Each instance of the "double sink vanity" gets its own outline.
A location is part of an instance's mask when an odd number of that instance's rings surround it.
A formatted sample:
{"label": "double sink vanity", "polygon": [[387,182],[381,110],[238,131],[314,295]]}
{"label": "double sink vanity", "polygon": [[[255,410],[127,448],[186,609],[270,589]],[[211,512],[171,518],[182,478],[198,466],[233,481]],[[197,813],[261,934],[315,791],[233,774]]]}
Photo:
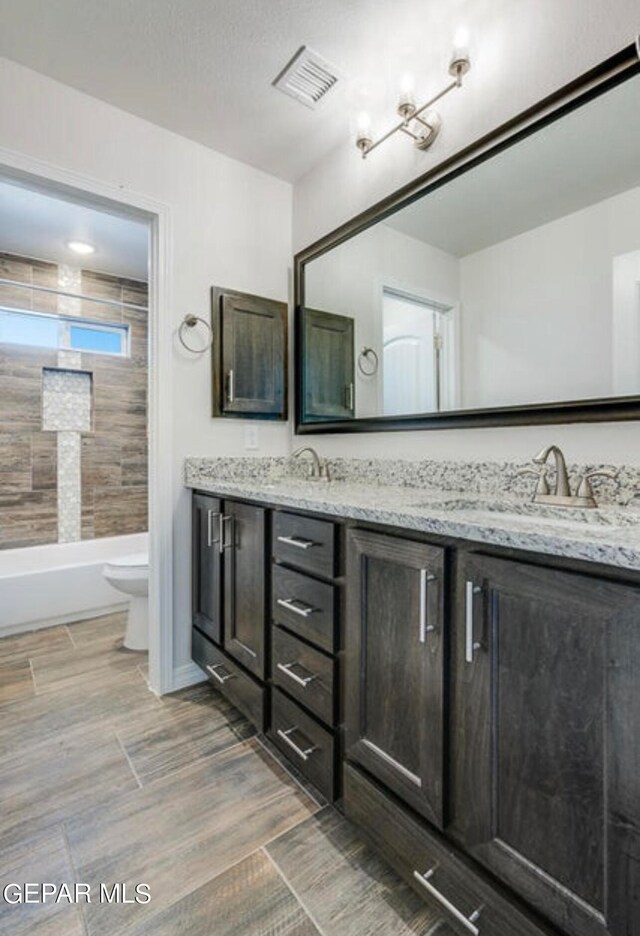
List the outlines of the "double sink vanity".
{"label": "double sink vanity", "polygon": [[[492,936],[563,934],[567,936],[631,936],[639,926],[640,803],[635,793],[640,766],[640,512],[633,498],[640,479],[632,468],[592,482],[600,507],[558,507],[532,498],[537,483],[519,465],[347,460],[312,464],[301,458],[188,459],[184,479],[193,492],[193,658],[224,693],[328,801],[334,801],[413,888],[438,903],[454,932]],[[554,474],[548,496],[559,487]]]}

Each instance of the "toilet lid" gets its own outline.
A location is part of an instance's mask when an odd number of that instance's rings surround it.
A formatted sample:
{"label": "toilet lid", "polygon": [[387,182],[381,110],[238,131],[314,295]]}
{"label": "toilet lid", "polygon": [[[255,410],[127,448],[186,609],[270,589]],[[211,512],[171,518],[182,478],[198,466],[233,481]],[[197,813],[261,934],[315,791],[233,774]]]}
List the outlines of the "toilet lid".
{"label": "toilet lid", "polygon": [[127,568],[144,567],[148,567],[148,554],[144,553],[139,553],[131,555],[109,559],[107,563],[110,566]]}

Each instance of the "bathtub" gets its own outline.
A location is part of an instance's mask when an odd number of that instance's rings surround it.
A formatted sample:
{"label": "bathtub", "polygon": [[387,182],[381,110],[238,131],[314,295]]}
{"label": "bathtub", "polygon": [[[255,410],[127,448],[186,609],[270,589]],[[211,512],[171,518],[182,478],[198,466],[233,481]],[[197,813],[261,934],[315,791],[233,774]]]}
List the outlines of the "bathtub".
{"label": "bathtub", "polygon": [[53,544],[0,551],[0,636],[50,625],[66,623],[96,614],[126,608],[126,599],[103,579],[101,570],[105,562],[117,557],[148,551],[148,533],[98,539],[66,544]]}

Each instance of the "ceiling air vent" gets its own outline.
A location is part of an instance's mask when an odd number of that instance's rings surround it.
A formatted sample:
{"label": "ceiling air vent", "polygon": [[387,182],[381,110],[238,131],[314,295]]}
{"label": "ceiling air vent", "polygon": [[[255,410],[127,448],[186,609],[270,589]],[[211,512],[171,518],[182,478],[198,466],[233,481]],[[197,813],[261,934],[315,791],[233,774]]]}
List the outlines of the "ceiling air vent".
{"label": "ceiling air vent", "polygon": [[310,108],[315,109],[336,85],[341,75],[338,69],[317,53],[303,45],[273,82],[273,86]]}

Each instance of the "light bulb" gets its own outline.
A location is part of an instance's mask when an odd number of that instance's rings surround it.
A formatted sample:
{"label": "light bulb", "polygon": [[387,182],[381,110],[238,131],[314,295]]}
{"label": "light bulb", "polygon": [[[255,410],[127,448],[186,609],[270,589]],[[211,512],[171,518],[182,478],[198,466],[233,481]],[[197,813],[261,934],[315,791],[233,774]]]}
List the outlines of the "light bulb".
{"label": "light bulb", "polygon": [[461,50],[468,54],[469,40],[469,31],[466,27],[462,26],[457,29],[454,38],[453,43],[454,57],[459,50]]}
{"label": "light bulb", "polygon": [[358,115],[356,124],[358,135],[366,135],[370,134],[371,128],[371,118],[367,111],[361,111]]}
{"label": "light bulb", "polygon": [[469,31],[464,27],[459,27],[454,36],[453,49],[451,61],[449,67],[449,71],[456,79],[458,85],[461,85],[462,76],[466,74],[470,68],[469,43]]}
{"label": "light bulb", "polygon": [[414,82],[413,78],[410,74],[405,73],[402,78],[400,84],[400,92],[397,109],[398,113],[406,121],[412,116],[416,109],[414,94]]}

